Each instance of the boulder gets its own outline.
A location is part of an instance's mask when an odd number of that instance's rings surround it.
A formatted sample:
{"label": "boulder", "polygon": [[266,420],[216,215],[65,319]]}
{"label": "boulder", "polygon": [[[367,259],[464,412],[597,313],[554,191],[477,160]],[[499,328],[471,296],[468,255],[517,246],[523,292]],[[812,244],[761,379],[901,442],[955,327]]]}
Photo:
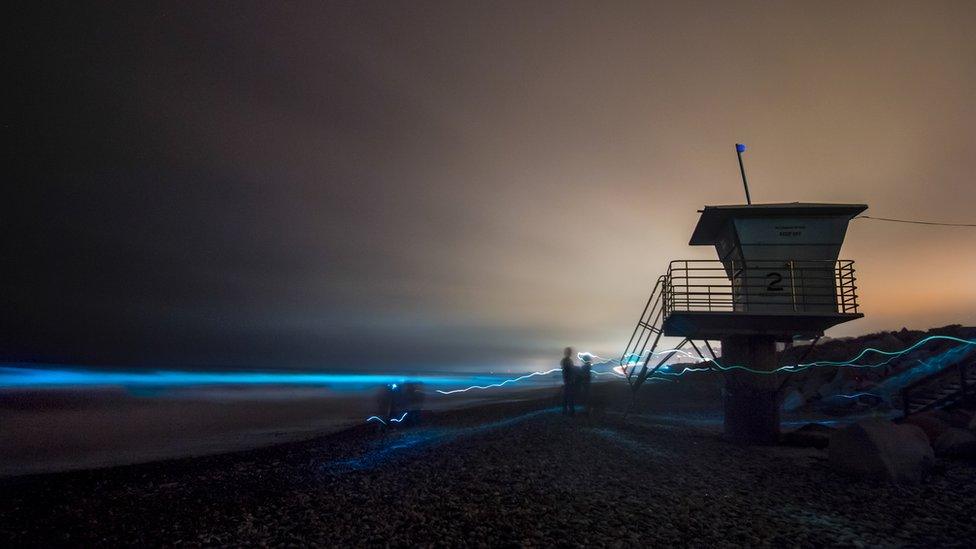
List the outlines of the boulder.
{"label": "boulder", "polygon": [[937,455],[948,457],[971,458],[976,458],[976,435],[965,429],[949,428],[938,439],[933,446]]}
{"label": "boulder", "polygon": [[833,433],[829,439],[828,461],[834,469],[863,478],[883,479],[909,483],[922,481],[934,463],[934,453],[924,432],[917,425],[899,425],[881,418],[868,418]]}
{"label": "boulder", "polygon": [[826,448],[829,443],[830,436],[836,429],[817,423],[809,423],[791,432],[785,433],[781,436],[781,443],[788,446]]}
{"label": "boulder", "polygon": [[924,432],[928,439],[928,444],[934,444],[937,439],[950,427],[943,421],[937,417],[931,412],[925,412],[910,416],[902,420],[902,424],[914,425],[920,428]]}
{"label": "boulder", "polygon": [[837,428],[826,425],[822,423],[812,422],[804,425],[796,430],[799,431],[804,432],[823,433],[828,435],[836,431]]}
{"label": "boulder", "polygon": [[807,402],[803,395],[798,389],[794,388],[783,397],[782,406],[782,410],[787,411],[794,411],[803,406]]}
{"label": "boulder", "polygon": [[959,408],[948,410],[940,410],[934,414],[936,418],[942,421],[950,427],[962,429],[967,429],[974,417],[972,412]]}

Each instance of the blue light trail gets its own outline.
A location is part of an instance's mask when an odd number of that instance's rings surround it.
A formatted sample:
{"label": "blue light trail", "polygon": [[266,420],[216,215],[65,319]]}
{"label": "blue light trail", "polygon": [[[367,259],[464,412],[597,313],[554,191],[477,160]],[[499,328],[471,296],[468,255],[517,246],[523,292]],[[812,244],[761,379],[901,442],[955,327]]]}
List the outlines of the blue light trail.
{"label": "blue light trail", "polygon": [[554,368],[549,370],[533,372],[525,375],[510,379],[507,379],[501,382],[487,385],[473,385],[465,388],[445,391],[438,389],[436,392],[443,395],[448,395],[466,392],[472,390],[480,390],[501,387],[511,383],[515,383],[532,377],[552,374],[561,370],[561,368]]}
{"label": "blue light trail", "polygon": [[841,398],[853,400],[854,399],[859,399],[863,396],[868,396],[875,397],[880,399],[881,397],[873,393],[863,392],[848,394],[841,394],[831,395],[824,397],[825,399],[836,398]]}
{"label": "blue light trail", "polygon": [[[409,412],[405,412],[398,418],[391,418],[388,423],[401,423],[407,416]],[[371,421],[378,421],[384,425],[388,425],[387,421],[384,420],[378,416],[371,416],[365,420],[367,423]]]}
{"label": "blue light trail", "polygon": [[[781,373],[796,373],[810,368],[827,366],[861,368],[877,368],[888,364],[897,358],[933,340],[944,340],[953,341],[964,345],[976,345],[976,340],[967,340],[950,336],[934,335],[927,337],[900,351],[885,351],[873,348],[866,348],[851,359],[844,361],[819,361],[788,365],[771,370],[760,370],[741,365],[724,366],[716,359],[703,359],[682,349],[669,349],[643,354],[634,360],[635,355],[628,356],[624,363],[616,367],[624,367],[635,365],[648,356],[659,356],[669,354],[695,360],[697,364],[710,363],[708,367],[687,367],[675,372],[671,372],[659,370],[646,381],[674,381],[668,378],[680,377],[688,373],[714,371],[724,371],[741,370],[756,374],[769,375]],[[438,394],[447,395],[500,387],[532,377],[551,374],[560,371],[560,367],[536,372],[488,385],[473,385],[465,388],[446,391],[437,389]],[[856,362],[872,352],[890,357],[882,362],[871,364],[860,364]],[[591,353],[579,353],[578,358],[587,355],[602,361],[593,366],[621,362],[619,360],[607,359]],[[592,371],[597,375],[613,374],[618,377],[623,377],[622,372],[612,369],[606,372]]]}
{"label": "blue light trail", "polygon": [[[936,340],[943,340],[956,342],[964,346],[976,346],[976,340],[967,340],[951,336],[933,335],[922,339],[914,344],[899,351],[888,351],[872,348],[867,348],[863,350],[854,357],[846,361],[817,361],[783,366],[772,370],[759,370],[740,365],[724,366],[716,360],[699,360],[699,363],[708,362],[714,365],[714,369],[725,371],[739,370],[757,374],[770,375],[781,373],[794,373],[817,367],[825,367],[832,366],[836,367],[873,368],[881,367],[931,341]],[[687,373],[713,370],[712,367],[697,368],[693,367],[686,367],[680,371],[671,373],[665,372],[659,372],[655,375],[681,376]],[[868,364],[857,364],[860,360],[870,353],[874,353],[889,356],[886,360],[878,363]]]}

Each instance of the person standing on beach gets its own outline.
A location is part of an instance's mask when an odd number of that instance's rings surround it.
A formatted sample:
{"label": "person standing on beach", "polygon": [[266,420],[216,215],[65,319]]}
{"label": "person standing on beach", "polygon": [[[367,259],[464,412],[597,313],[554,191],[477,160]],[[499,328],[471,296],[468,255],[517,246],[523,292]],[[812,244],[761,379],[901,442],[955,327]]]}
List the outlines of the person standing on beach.
{"label": "person standing on beach", "polygon": [[590,414],[591,407],[590,398],[590,388],[592,372],[592,355],[584,354],[582,357],[583,361],[578,378],[578,397],[582,402],[586,415]]}
{"label": "person standing on beach", "polygon": [[573,351],[571,347],[564,348],[564,356],[561,362],[562,375],[564,384],[563,391],[563,413],[570,416],[575,415],[575,397],[576,367],[571,357]]}

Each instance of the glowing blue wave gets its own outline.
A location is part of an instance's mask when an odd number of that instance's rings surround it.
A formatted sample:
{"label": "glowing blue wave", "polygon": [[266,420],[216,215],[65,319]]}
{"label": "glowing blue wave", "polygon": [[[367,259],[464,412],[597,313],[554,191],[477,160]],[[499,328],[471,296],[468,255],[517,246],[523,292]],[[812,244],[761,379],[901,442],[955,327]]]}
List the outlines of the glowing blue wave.
{"label": "glowing blue wave", "polygon": [[362,387],[386,385],[411,381],[436,385],[459,385],[470,382],[471,377],[409,376],[385,374],[296,373],[292,372],[219,372],[161,371],[144,372],[49,369],[0,366],[0,387],[10,388],[25,387],[78,387],[107,386],[154,387],[197,385],[284,385],[351,386]]}
{"label": "glowing blue wave", "polygon": [[[255,372],[209,372],[157,371],[147,372],[46,369],[0,366],[0,388],[78,386],[108,386],[153,387],[196,385],[298,385],[376,387],[414,381],[433,386],[466,385],[482,376],[449,377],[431,376],[406,376],[389,374],[366,374]],[[864,349],[848,361],[820,361],[788,365],[771,370],[759,370],[740,365],[723,365],[717,360],[702,359],[680,349],[668,349],[650,353],[643,353],[639,358],[669,354],[694,359],[698,365],[708,362],[708,366],[689,366],[673,372],[661,370],[654,373],[647,381],[667,381],[693,372],[740,370],[763,375],[771,375],[784,372],[793,373],[816,367],[833,366],[837,367],[874,368],[883,366],[931,341],[938,340],[952,341],[967,346],[976,345],[976,341],[933,334],[900,351],[885,351],[873,348]],[[445,395],[502,387],[535,377],[548,375],[558,372],[560,367],[534,372],[494,383],[470,385],[457,389],[436,389],[437,394]],[[888,356],[886,360],[877,363],[861,364],[857,362],[872,353]],[[617,360],[606,359],[590,353],[582,353],[601,360],[593,367],[611,364],[623,365]],[[609,375],[624,377],[616,370],[599,371],[594,368],[591,373],[598,376]],[[624,362],[628,365],[633,364],[633,355]]]}

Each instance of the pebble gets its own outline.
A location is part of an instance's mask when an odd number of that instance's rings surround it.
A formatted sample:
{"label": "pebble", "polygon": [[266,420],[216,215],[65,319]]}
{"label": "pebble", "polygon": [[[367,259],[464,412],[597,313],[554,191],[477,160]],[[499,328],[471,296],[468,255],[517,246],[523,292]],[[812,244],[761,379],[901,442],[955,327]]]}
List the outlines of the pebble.
{"label": "pebble", "polygon": [[[0,543],[4,546],[47,545],[174,545],[183,543],[228,545],[429,546],[494,546],[773,545],[959,545],[976,538],[976,524],[963,510],[976,508],[976,468],[966,463],[947,462],[943,471],[921,486],[901,487],[842,478],[813,460],[797,460],[776,448],[751,449],[733,446],[707,432],[656,426],[635,416],[569,420],[547,412],[495,428],[478,427],[502,417],[519,416],[538,404],[524,403],[504,409],[471,409],[436,423],[378,437],[371,433],[347,434],[247,452],[80,473],[43,476],[0,485]],[[420,440],[436,433],[436,441],[390,450],[400,440]]]}

